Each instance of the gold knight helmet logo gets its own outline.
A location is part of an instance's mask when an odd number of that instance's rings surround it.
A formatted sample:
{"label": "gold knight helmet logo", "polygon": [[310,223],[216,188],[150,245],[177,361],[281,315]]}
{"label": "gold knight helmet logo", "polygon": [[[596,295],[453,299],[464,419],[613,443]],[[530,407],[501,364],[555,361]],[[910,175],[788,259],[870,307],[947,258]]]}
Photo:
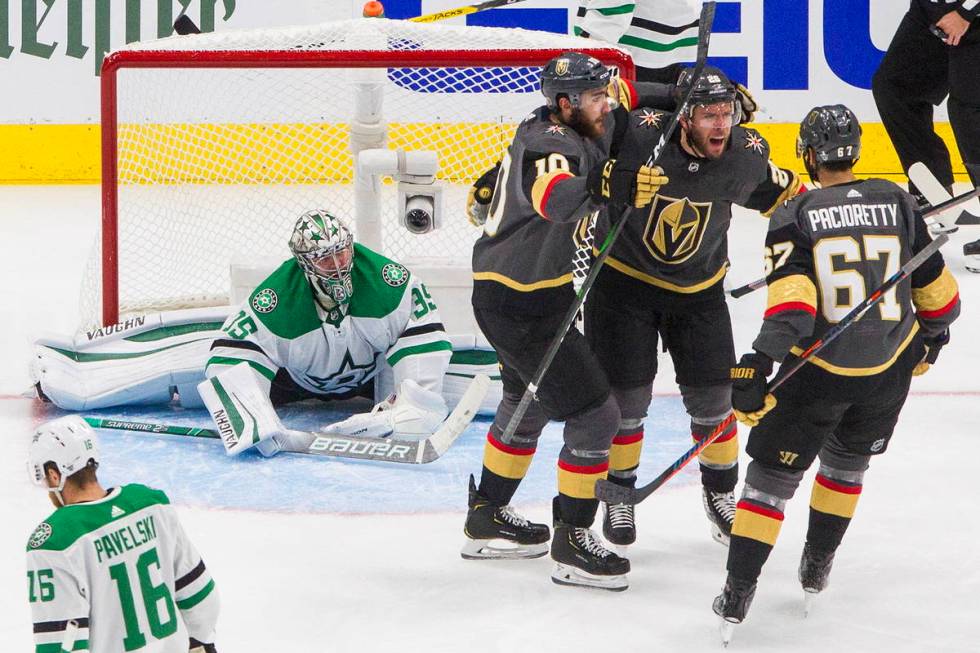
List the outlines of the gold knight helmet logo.
{"label": "gold knight helmet logo", "polygon": [[647,224],[645,228],[643,241],[649,252],[656,260],[669,264],[679,264],[691,257],[699,247],[711,216],[711,202],[692,202],[686,197],[681,199],[657,195],[651,207]]}
{"label": "gold knight helmet logo", "polygon": [[566,75],[568,72],[570,63],[568,59],[562,59],[557,60],[555,68],[555,74],[560,77]]}

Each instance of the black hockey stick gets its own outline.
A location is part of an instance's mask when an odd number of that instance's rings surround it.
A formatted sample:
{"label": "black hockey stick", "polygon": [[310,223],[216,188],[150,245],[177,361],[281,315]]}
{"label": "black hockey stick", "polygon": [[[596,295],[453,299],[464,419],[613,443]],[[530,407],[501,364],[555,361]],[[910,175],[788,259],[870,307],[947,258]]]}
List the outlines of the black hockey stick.
{"label": "black hockey stick", "polygon": [[[315,432],[289,431],[294,439],[308,441],[307,445],[286,446],[282,451],[287,452],[339,458],[415,464],[425,464],[438,459],[465,430],[475,416],[489,388],[489,376],[477,375],[464,393],[458,404],[435,433],[421,440],[410,440],[391,437],[372,437],[337,435]],[[85,421],[94,428],[211,439],[220,439],[220,434],[213,429],[90,417],[84,417]]]}
{"label": "black hockey stick", "polygon": [[504,6],[524,1],[525,0],[489,0],[484,2],[419,16],[409,19],[410,22],[418,22],[423,23],[434,22]]}
{"label": "black hockey stick", "polygon": [[[974,190],[938,203],[922,213],[923,218],[930,217],[958,205],[965,203],[974,198],[980,196],[980,188],[975,188]],[[768,277],[762,277],[742,286],[736,287],[727,293],[734,298],[739,298],[767,285]]]}
{"label": "black hockey stick", "polygon": [[[778,374],[768,386],[767,392],[772,392],[786,381],[813,356],[836,338],[851,325],[855,323],[891,289],[909,276],[934,253],[949,240],[948,235],[942,234],[915,255],[895,273],[887,279],[872,293],[856,306],[801,354],[798,359],[785,368],[781,367]],[[702,450],[720,436],[736,417],[732,414],[727,417],[710,435],[704,438],[685,453],[653,481],[641,487],[635,488],[624,487],[603,479],[597,480],[595,490],[597,498],[608,503],[617,504],[634,504],[639,503],[662,486]]]}
{"label": "black hockey stick", "polygon": [[[525,414],[553,360],[564,338],[575,319],[587,295],[606,259],[614,243],[625,225],[628,208],[624,208],[624,212],[606,238],[599,253],[550,345],[538,367],[532,380],[528,384],[515,411],[501,436],[503,442],[509,442]],[[662,154],[666,145],[676,128],[680,117],[687,109],[706,62],[711,30],[715,12],[715,1],[708,1],[703,5],[699,21],[697,59],[692,78],[692,84],[659,140],[646,163],[648,167],[654,166]]]}

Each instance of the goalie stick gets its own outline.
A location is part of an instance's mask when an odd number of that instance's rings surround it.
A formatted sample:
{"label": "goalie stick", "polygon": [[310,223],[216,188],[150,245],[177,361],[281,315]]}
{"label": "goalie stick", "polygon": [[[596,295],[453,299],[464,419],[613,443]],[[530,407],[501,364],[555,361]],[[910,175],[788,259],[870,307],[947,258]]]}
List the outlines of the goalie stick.
{"label": "goalie stick", "polygon": [[[851,325],[855,323],[893,287],[908,277],[950,238],[945,234],[941,234],[921,250],[856,306],[801,354],[796,361],[785,368],[781,367],[775,378],[768,385],[767,392],[773,392],[805,364],[809,359],[837,337]],[[692,459],[722,434],[735,418],[732,413],[707,436],[687,451],[650,483],[636,488],[621,486],[604,479],[597,480],[595,490],[597,498],[610,504],[637,504],[661,487]]]}
{"label": "goalie stick", "polygon": [[[551,364],[566,334],[579,313],[585,298],[595,281],[613,245],[625,225],[628,208],[624,207],[624,213],[607,236],[583,283],[576,293],[575,299],[566,314],[557,332],[531,380],[528,384],[518,404],[501,437],[503,442],[510,442]],[[651,168],[658,161],[677,126],[681,115],[687,110],[696,87],[706,64],[710,35],[715,13],[715,1],[704,2],[700,16],[696,64],[692,76],[692,83],[683,100],[676,110],[645,165]],[[616,210],[613,206],[608,210]]]}
{"label": "goalie stick", "polygon": [[[907,173],[911,183],[918,189],[930,204],[935,205],[950,199],[951,195],[925,164],[921,162],[915,162],[909,169]],[[977,219],[980,215],[980,202],[974,201],[962,207],[960,212],[952,212],[948,215],[935,215],[935,220],[947,229],[960,225],[980,224]]]}
{"label": "goalie stick", "polygon": [[486,10],[518,3],[525,0],[489,0],[484,2],[419,16],[409,19],[410,22],[415,22],[426,23],[439,21],[475,13]]}
{"label": "goalie stick", "polygon": [[[930,192],[923,191],[923,186],[919,186],[918,182],[912,181],[924,194],[933,206],[921,214],[925,218],[930,218],[941,214],[950,209],[969,202],[974,199],[980,197],[980,188],[976,188],[972,191],[950,198],[944,189],[940,186],[943,195],[938,196]],[[732,298],[739,298],[767,285],[768,277],[762,277],[742,286],[737,287],[727,292]],[[911,176],[914,167],[920,165],[925,169],[925,174],[932,175],[923,164],[914,164],[909,172]]]}
{"label": "goalie stick", "polygon": [[[288,441],[282,450],[286,452],[340,458],[416,464],[427,464],[441,457],[469,425],[479,409],[491,383],[488,376],[480,374],[475,377],[454,409],[436,432],[422,440],[410,440],[388,437],[341,436],[314,432],[289,430],[290,440],[309,440],[309,445],[299,447]],[[212,429],[92,417],[85,417],[86,422],[94,428],[212,439],[220,439],[219,433]]]}

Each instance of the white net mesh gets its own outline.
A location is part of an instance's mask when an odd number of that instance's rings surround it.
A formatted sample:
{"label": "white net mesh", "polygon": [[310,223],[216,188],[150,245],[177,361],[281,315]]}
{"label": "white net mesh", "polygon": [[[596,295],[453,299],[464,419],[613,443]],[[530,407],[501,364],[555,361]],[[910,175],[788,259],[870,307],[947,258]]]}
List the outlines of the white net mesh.
{"label": "white net mesh", "polygon": [[[517,123],[541,102],[538,80],[542,55],[531,50],[587,50],[591,42],[572,37],[510,29],[452,27],[367,19],[288,29],[220,33],[134,44],[129,51],[171,52],[190,66],[206,61],[210,67],[127,66],[124,54],[117,73],[117,176],[117,194],[119,315],[151,310],[228,302],[229,263],[288,258],[287,239],[297,216],[313,208],[323,208],[347,219],[356,236],[351,129],[353,118],[380,108],[381,148],[436,151],[439,159],[438,181],[444,185],[444,227],[428,235],[412,235],[398,224],[396,186],[389,177],[379,187],[382,252],[401,261],[468,266],[471,247],[479,232],[467,223],[463,209],[468,185],[502,156]],[[353,67],[350,62],[377,54],[421,50],[460,50],[458,63],[420,67]],[[101,321],[103,258],[112,254],[97,252],[90,262],[82,288],[83,322]],[[292,67],[269,67],[296,51],[344,51],[344,67],[326,67],[310,62]],[[261,49],[261,56],[247,64],[221,65],[217,61]],[[526,65],[509,58],[506,66],[492,63],[513,49],[526,49]]]}

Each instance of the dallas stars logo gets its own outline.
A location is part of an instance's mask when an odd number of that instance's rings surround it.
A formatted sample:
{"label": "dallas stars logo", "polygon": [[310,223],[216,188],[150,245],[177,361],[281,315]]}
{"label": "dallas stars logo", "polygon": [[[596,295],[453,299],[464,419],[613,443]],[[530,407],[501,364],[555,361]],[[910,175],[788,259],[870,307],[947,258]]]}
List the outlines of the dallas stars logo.
{"label": "dallas stars logo", "polygon": [[565,136],[565,128],[559,125],[552,125],[546,129],[546,133],[550,135],[554,135]]}
{"label": "dallas stars logo", "polygon": [[43,545],[45,541],[49,538],[52,533],[52,527],[46,522],[42,522],[35,530],[29,540],[28,544],[30,548],[35,549]]}
{"label": "dallas stars logo", "polygon": [[334,394],[341,394],[355,390],[363,385],[373,374],[375,370],[375,363],[374,359],[364,365],[357,365],[354,361],[349,349],[343,357],[338,371],[333,374],[323,377],[318,377],[308,374],[306,375],[309,382],[324,392]]}
{"label": "dallas stars logo", "polygon": [[256,311],[263,314],[268,313],[274,310],[278,303],[278,299],[277,295],[272,289],[266,288],[256,293],[252,300],[252,308]]}
{"label": "dallas stars logo", "polygon": [[758,133],[747,131],[745,135],[745,141],[744,148],[753,150],[758,154],[763,154],[764,146],[764,140]]}
{"label": "dallas stars logo", "polygon": [[659,128],[664,114],[660,112],[643,109],[640,118],[639,126],[646,128]]}
{"label": "dallas stars logo", "polygon": [[405,284],[408,279],[408,270],[403,266],[396,263],[388,263],[383,267],[381,272],[383,280],[390,286],[397,287]]}

